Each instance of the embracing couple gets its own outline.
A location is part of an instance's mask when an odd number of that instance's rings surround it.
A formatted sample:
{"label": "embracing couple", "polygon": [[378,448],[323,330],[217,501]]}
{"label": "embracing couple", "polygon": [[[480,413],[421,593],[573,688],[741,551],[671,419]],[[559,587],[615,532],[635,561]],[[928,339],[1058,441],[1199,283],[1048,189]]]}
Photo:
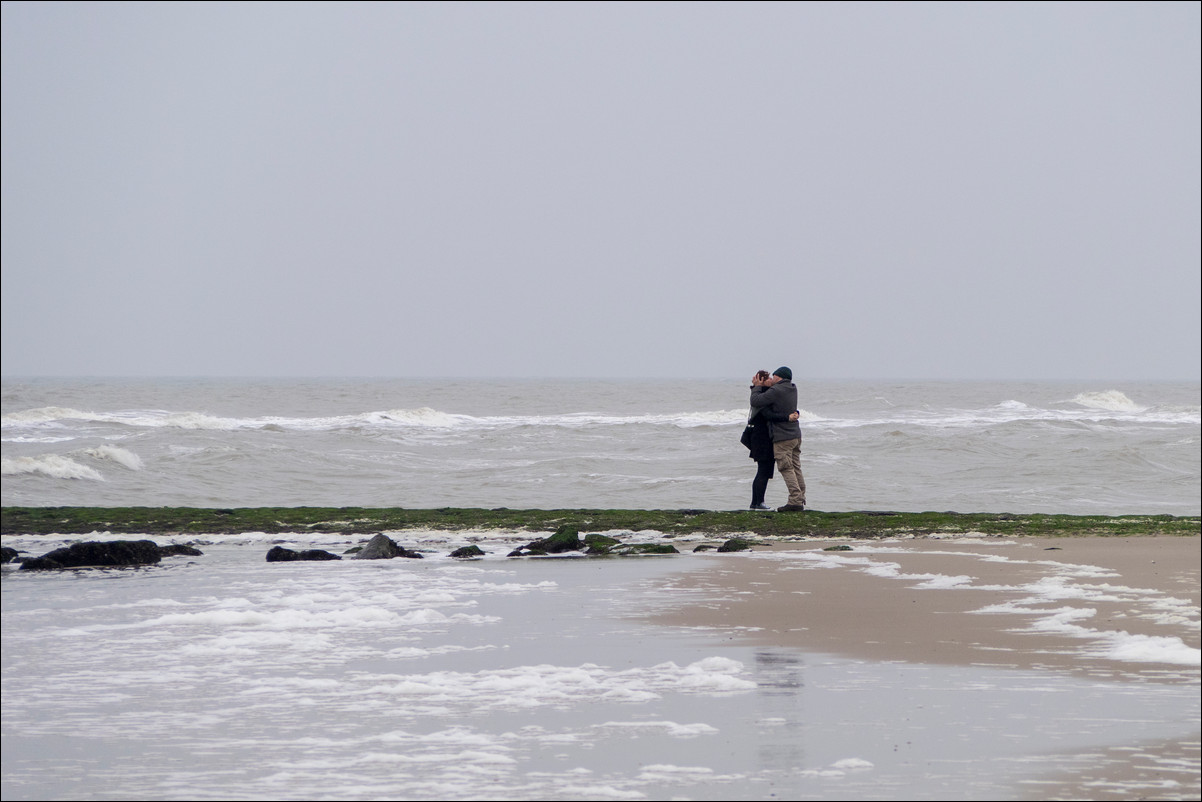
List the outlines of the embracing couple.
{"label": "embracing couple", "polygon": [[776,510],[780,512],[804,511],[806,499],[806,487],[800,464],[800,446],[801,436],[797,403],[798,393],[789,367],[780,367],[770,375],[762,369],[753,377],[750,398],[751,411],[743,440],[758,468],[753,484],[751,510],[771,510],[764,502],[767,485],[775,470],[779,470],[788,490],[788,502]]}

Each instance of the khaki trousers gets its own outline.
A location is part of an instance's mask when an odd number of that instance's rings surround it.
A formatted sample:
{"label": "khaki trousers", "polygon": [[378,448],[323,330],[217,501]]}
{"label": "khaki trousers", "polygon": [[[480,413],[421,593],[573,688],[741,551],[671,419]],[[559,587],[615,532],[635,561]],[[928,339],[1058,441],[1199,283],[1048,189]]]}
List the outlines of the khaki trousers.
{"label": "khaki trousers", "polygon": [[806,486],[800,463],[800,438],[772,443],[777,470],[786,484],[788,491],[788,505],[806,505]]}

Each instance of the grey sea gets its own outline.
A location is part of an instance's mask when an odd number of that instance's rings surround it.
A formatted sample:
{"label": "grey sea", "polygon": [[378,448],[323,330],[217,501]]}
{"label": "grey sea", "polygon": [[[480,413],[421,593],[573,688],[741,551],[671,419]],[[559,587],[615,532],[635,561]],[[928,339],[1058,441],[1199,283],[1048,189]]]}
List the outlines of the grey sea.
{"label": "grey sea", "polygon": [[[4,799],[1045,799],[1055,778],[1096,770],[1098,757],[1155,743],[1184,744],[1185,757],[1158,761],[1179,779],[1096,785],[1110,798],[1184,798],[1198,789],[1199,651],[1179,637],[1147,638],[1089,618],[1099,599],[1197,635],[1198,607],[1170,593],[1117,585],[1093,565],[1069,565],[1053,577],[1009,589],[1017,601],[989,612],[1068,632],[1091,657],[1119,667],[1103,676],[1081,671],[889,662],[754,645],[736,632],[655,624],[648,613],[680,606],[727,606],[732,591],[680,581],[688,572],[720,572],[724,560],[770,561],[791,569],[864,571],[930,593],[965,593],[966,575],[907,575],[893,562],[905,543],[858,544],[854,556],[812,550],[734,555],[692,553],[688,536],[676,558],[508,559],[523,532],[398,532],[425,559],[266,564],[264,554],[274,544],[342,552],[354,540],[333,532],[157,538],[160,543],[189,542],[205,553],[141,569],[28,572],[4,566],[0,791]],[[746,381],[419,380],[5,380],[3,384],[3,505],[348,506],[745,509],[754,467],[739,442],[748,396]],[[1200,505],[1200,386],[1196,383],[967,383],[801,382],[803,458],[811,507],[834,511],[856,509],[1198,515]],[[1040,565],[999,541],[962,544],[980,561]],[[5,536],[4,545],[34,555],[78,539],[114,539],[101,531],[86,538]],[[464,563],[446,555],[467,542],[482,546],[486,557]],[[784,488],[775,478],[768,500],[783,504]],[[796,604],[822,607],[821,597],[798,596]],[[615,533],[655,540],[658,532]]]}
{"label": "grey sea", "polygon": [[[10,505],[363,506],[517,508],[739,509],[748,506],[753,466],[738,440],[747,412],[747,381],[249,380],[6,380],[3,384],[3,504]],[[831,511],[869,509],[1092,514],[1198,514],[1200,508],[1199,383],[954,383],[822,382],[799,380],[804,462],[810,507]],[[776,479],[768,501],[784,504],[784,485]]]}

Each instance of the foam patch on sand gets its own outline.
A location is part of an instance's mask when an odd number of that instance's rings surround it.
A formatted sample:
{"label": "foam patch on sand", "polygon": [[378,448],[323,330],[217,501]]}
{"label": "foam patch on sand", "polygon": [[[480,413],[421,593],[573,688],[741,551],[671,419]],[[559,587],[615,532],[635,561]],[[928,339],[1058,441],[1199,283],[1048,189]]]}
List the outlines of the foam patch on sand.
{"label": "foam patch on sand", "polygon": [[1119,574],[1110,568],[1051,560],[1025,560],[1006,555],[957,551],[923,551],[926,556],[947,556],[985,562],[1000,562],[1019,567],[1036,567],[1049,573],[1034,581],[1012,585],[979,582],[973,575],[906,572],[900,563],[887,559],[890,555],[915,554],[902,546],[858,546],[853,553],[817,551],[779,551],[757,556],[786,562],[787,567],[852,570],[876,577],[905,582],[907,588],[930,590],[950,589],[977,590],[1014,596],[1009,600],[977,608],[970,613],[1017,615],[1031,619],[1026,625],[1008,631],[1062,635],[1090,642],[1080,650],[1083,655],[1116,661],[1194,666],[1202,665],[1202,651],[1189,645],[1180,636],[1131,633],[1123,629],[1087,625],[1096,620],[1098,604],[1117,605],[1124,610],[1113,618],[1145,619],[1159,626],[1174,626],[1197,632],[1202,617],[1196,604],[1154,589],[1133,587],[1095,580],[1119,578]]}

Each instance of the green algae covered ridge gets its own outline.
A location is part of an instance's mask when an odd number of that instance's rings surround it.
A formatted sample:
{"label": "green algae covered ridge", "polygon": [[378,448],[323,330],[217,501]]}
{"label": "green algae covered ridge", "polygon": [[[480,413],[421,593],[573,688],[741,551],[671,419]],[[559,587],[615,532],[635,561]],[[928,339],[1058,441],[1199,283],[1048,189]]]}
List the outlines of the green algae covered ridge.
{"label": "green algae covered ridge", "polygon": [[192,507],[7,507],[0,508],[0,535],[113,533],[162,535],[315,532],[359,535],[410,530],[502,530],[537,533],[554,532],[566,526],[582,531],[657,531],[668,535],[698,533],[717,535],[749,534],[769,538],[869,538],[942,535],[1035,536],[1136,536],[1163,535],[1198,536],[1202,531],[1200,516],[1138,515],[1113,516],[988,513],[858,511],[841,512],[814,511],[778,513],[756,511],[575,509],[528,509],[321,507],[196,508]]}

